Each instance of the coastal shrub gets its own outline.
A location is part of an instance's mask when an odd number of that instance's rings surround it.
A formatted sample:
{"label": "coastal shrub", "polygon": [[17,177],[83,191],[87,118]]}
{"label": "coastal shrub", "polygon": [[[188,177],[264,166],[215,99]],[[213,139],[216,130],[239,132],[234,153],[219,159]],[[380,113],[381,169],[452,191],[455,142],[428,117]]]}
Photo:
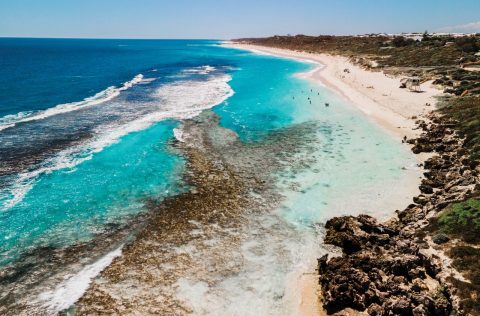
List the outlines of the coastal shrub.
{"label": "coastal shrub", "polygon": [[392,41],[391,40],[393,46],[397,47],[401,47],[408,46],[414,43],[415,41],[412,39],[406,39],[405,37],[401,36],[397,36],[393,38]]}
{"label": "coastal shrub", "polygon": [[[454,259],[454,264],[455,268],[461,271],[467,271],[473,268],[475,268],[471,270],[478,270],[480,273],[480,261],[478,260],[480,257],[480,249],[468,246],[456,246],[451,248],[449,252],[449,256]],[[480,283],[477,284],[480,285]]]}
{"label": "coastal shrub", "polygon": [[[355,36],[312,36],[298,35],[296,36],[278,36],[266,38],[246,39],[238,39],[240,40],[262,45],[296,50],[300,50],[316,52],[324,52],[349,56],[354,55],[358,57],[364,56],[376,61],[383,66],[387,65],[392,66],[409,67],[432,66],[445,66],[458,65],[461,58],[468,58],[473,57],[475,47],[479,46],[480,39],[478,36],[455,38],[448,36],[433,36],[427,35],[422,41],[418,41],[402,36],[391,37],[382,35],[365,36],[361,37]],[[455,44],[453,45],[444,45],[448,42]],[[390,47],[393,49],[385,49],[385,47]]]}
{"label": "coastal shrub", "polygon": [[440,112],[456,120],[457,121],[456,128],[465,139],[465,144],[471,153],[471,158],[475,160],[480,160],[480,97],[476,96],[469,96],[471,97],[453,98],[448,99],[440,104]]}
{"label": "coastal shrub", "polygon": [[469,72],[460,69],[453,72],[452,71],[451,78],[454,80],[461,80],[465,79],[466,78],[464,77],[469,75]]}
{"label": "coastal shrub", "polygon": [[462,202],[453,204],[437,218],[433,222],[433,226],[437,227],[439,231],[462,239],[466,242],[476,243],[480,241],[480,199],[472,198]]}
{"label": "coastal shrub", "polygon": [[457,46],[461,51],[469,53],[473,52],[473,53],[478,51],[479,47],[477,43],[476,38],[472,36],[468,36],[470,37],[460,37],[455,39],[455,42]]}
{"label": "coastal shrub", "polygon": [[478,298],[480,294],[480,249],[468,246],[456,246],[451,248],[448,254],[453,260],[453,267],[455,268],[471,281],[471,283],[463,282],[462,281],[453,279],[455,286],[459,289],[462,300],[461,304],[464,309],[474,315],[479,315],[480,311],[480,301]]}
{"label": "coastal shrub", "polygon": [[450,276],[449,280],[453,285],[457,290],[458,288],[457,296],[460,297],[460,304],[462,309],[467,313],[471,315],[480,315],[480,301],[478,298],[480,295],[480,285],[473,283],[464,282],[454,278]]}

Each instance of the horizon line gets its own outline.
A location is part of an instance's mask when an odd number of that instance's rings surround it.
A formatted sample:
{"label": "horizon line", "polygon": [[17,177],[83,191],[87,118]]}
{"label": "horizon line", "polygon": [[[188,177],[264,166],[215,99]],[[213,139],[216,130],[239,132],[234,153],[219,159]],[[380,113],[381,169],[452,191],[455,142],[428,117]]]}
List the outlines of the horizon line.
{"label": "horizon line", "polygon": [[[342,37],[349,36],[353,37],[371,35],[385,35],[390,36],[412,34],[421,34],[425,32],[405,32],[395,33],[377,32],[375,33],[353,34],[344,34],[340,35],[328,34],[318,34],[314,35],[300,34],[277,34],[265,36],[245,36],[227,39],[215,38],[168,38],[170,37],[161,38],[147,37],[143,38],[139,37],[135,38],[130,37],[72,37],[54,36],[50,37],[46,36],[0,36],[0,39],[67,39],[90,40],[194,40],[217,41],[231,41],[237,39],[260,38],[266,38],[278,36],[286,37],[305,36],[313,37],[324,36]],[[426,34],[451,35],[475,35],[479,32],[472,32],[468,33],[464,32],[429,32]]]}
{"label": "horizon line", "polygon": [[228,41],[231,39],[225,39],[203,38],[144,38],[110,37],[54,37],[32,36],[0,36],[0,39],[68,39],[91,40],[199,40],[222,41]]}

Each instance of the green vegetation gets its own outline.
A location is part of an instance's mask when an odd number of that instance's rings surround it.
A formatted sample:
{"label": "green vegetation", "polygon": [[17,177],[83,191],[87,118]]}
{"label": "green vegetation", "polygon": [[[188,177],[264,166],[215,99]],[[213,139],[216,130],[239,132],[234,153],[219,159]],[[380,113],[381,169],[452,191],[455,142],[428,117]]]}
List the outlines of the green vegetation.
{"label": "green vegetation", "polygon": [[447,87],[444,92],[453,94],[458,96],[462,95],[467,90],[471,95],[480,94],[480,72],[472,72],[463,70],[459,68],[451,71],[446,75],[443,75],[439,78],[435,80],[434,84],[441,84]]}
{"label": "green vegetation", "polygon": [[[453,267],[463,275],[470,283],[459,280],[451,277],[450,281],[458,291],[458,295],[461,299],[461,307],[468,313],[475,315],[480,315],[480,248],[476,248],[469,245],[452,246],[446,253],[453,261]],[[432,234],[443,233],[447,234],[451,237],[459,238],[465,242],[478,244],[480,241],[480,200],[477,198],[472,198],[463,202],[453,204],[436,218],[432,220],[428,228]]]}
{"label": "green vegetation", "polygon": [[479,44],[475,37],[461,37],[456,39],[455,38],[455,43],[458,48],[464,52],[469,53],[474,53],[478,51],[479,49]]}
{"label": "green vegetation", "polygon": [[470,150],[472,159],[476,160],[480,160],[480,97],[464,97],[460,98],[451,98],[441,103],[440,112],[457,121],[456,128],[462,136],[466,138],[466,147]]}
{"label": "green vegetation", "polygon": [[480,242],[480,200],[476,198],[472,198],[462,202],[453,204],[436,218],[432,219],[429,227],[429,231],[437,233],[444,233],[452,237],[459,238],[464,241],[470,243],[476,243]]}
{"label": "green vegetation", "polygon": [[480,297],[480,286],[477,284],[465,282],[458,280],[454,278],[450,278],[449,280],[456,289],[458,289],[458,295],[461,299],[461,305],[465,312],[469,313],[469,315],[480,315],[480,300],[476,297]]}
{"label": "green vegetation", "polygon": [[473,283],[475,280],[477,285],[480,285],[480,261],[477,260],[478,256],[480,256],[480,249],[475,248],[468,246],[457,246],[450,249],[449,254],[451,257],[455,259],[454,263],[454,267],[460,271],[464,271],[468,270],[472,267],[476,267],[477,273],[474,278],[471,278]]}
{"label": "green vegetation", "polygon": [[480,56],[475,55],[480,49],[480,35],[475,35],[459,37],[447,36],[432,36],[426,33],[418,40],[402,36],[371,35],[367,36],[320,36],[316,37],[300,35],[294,36],[276,36],[267,38],[245,39],[237,40],[244,42],[266,46],[305,51],[315,53],[326,53],[354,57],[356,62],[366,67],[378,68],[390,73],[408,76],[417,76],[426,81],[432,79],[438,84],[446,88],[445,92],[459,96],[465,93],[472,95],[480,94],[480,72],[467,70],[462,67],[480,67]]}
{"label": "green vegetation", "polygon": [[401,36],[390,37],[385,35],[357,36],[319,36],[315,37],[302,35],[290,36],[276,36],[267,38],[245,39],[239,39],[238,41],[250,42],[254,44],[313,52],[321,52],[344,55],[362,55],[371,57],[384,66],[399,66],[408,67],[457,65],[461,63],[478,61],[474,54],[480,49],[480,36],[466,36],[462,37],[442,36],[430,36],[424,33],[421,41]]}
{"label": "green vegetation", "polygon": [[405,37],[401,36],[396,36],[391,40],[391,44],[395,47],[404,47],[409,46],[414,44],[416,42],[412,39],[406,39]]}

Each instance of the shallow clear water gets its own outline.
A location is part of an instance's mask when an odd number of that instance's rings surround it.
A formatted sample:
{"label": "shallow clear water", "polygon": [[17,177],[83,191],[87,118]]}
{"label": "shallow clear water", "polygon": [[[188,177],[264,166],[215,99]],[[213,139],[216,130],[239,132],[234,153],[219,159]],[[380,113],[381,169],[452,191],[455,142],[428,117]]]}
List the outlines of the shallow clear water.
{"label": "shallow clear water", "polygon": [[166,150],[166,144],[172,136],[173,122],[167,122],[150,127],[144,131],[126,135],[120,142],[109,147],[87,160],[74,167],[68,167],[44,174],[34,181],[25,196],[16,204],[0,215],[0,227],[3,249],[9,249],[3,253],[8,259],[9,255],[42,246],[62,247],[76,242],[85,241],[102,231],[104,226],[110,224],[117,224],[130,215],[134,215],[142,211],[144,198],[158,198],[176,193],[178,189],[174,184],[180,180],[182,164],[181,158],[174,155]]}
{"label": "shallow clear water", "polygon": [[[235,131],[245,140],[255,140],[262,137],[266,131],[291,125],[312,122],[317,122],[315,151],[310,154],[315,163],[311,168],[300,174],[292,174],[287,171],[278,176],[279,183],[290,183],[293,177],[298,185],[292,194],[288,188],[284,188],[289,197],[285,203],[284,215],[290,222],[303,222],[306,226],[324,221],[334,215],[345,213],[369,212],[384,216],[392,215],[392,210],[388,203],[398,197],[394,191],[401,195],[406,192],[397,189],[392,191],[391,186],[395,184],[399,187],[410,180],[416,169],[416,160],[407,147],[400,144],[357,109],[325,87],[299,78],[296,73],[311,70],[316,65],[299,63],[287,59],[246,54],[256,61],[245,71],[236,74],[230,84],[236,92],[226,103],[215,107],[214,111],[221,116],[221,124]],[[379,207],[379,201],[385,201],[384,210]],[[379,199],[374,204],[371,199]]]}
{"label": "shallow clear water", "polygon": [[320,223],[335,215],[368,212],[387,216],[408,197],[403,189],[415,174],[414,161],[407,148],[392,139],[354,108],[325,88],[299,78],[294,74],[311,69],[314,65],[222,47],[211,41],[51,40],[0,39],[0,128],[0,266],[15,265],[16,260],[39,248],[50,247],[60,249],[93,239],[101,233],[126,223],[146,210],[145,203],[151,199],[159,200],[185,190],[181,174],[185,170],[184,159],[169,146],[181,122],[211,108],[220,118],[220,125],[234,131],[243,142],[262,143],[270,132],[293,126],[313,123],[315,138],[308,150],[290,158],[292,164],[299,162],[307,164],[305,168],[286,167],[275,175],[275,184],[282,197],[279,207],[252,219],[243,244],[236,252],[243,261],[243,267],[211,288],[200,281],[179,279],[176,291],[198,313],[222,313],[248,315],[285,312],[294,299],[287,291],[298,274],[309,270],[314,259],[322,251],[319,245]]}

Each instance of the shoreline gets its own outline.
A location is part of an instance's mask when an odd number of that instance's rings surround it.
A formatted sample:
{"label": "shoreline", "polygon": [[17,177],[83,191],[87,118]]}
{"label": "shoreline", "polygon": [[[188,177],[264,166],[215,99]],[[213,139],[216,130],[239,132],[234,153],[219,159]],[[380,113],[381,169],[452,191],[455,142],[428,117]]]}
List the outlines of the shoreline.
{"label": "shoreline", "polygon": [[[435,108],[436,101],[435,97],[440,95],[441,91],[432,86],[430,81],[421,85],[422,93],[410,92],[406,89],[399,89],[400,78],[392,78],[385,75],[381,72],[375,72],[363,69],[349,61],[346,57],[323,54],[315,54],[257,45],[228,42],[222,45],[230,48],[243,49],[257,53],[292,59],[302,62],[316,63],[319,66],[305,73],[301,73],[300,77],[328,87],[356,107],[370,119],[396,138],[401,140],[405,136],[410,139],[419,136],[421,132],[416,128],[415,119],[411,117],[419,117],[426,114]],[[348,68],[349,74],[343,71]]]}
{"label": "shoreline", "polygon": [[[294,285],[289,288],[294,289],[294,293],[289,293],[286,295],[293,294],[289,297],[285,298],[295,301],[295,313],[303,315],[317,315],[320,310],[320,303],[318,299],[318,293],[319,289],[317,277],[314,271],[318,255],[312,256],[309,255],[309,260],[302,259],[302,264],[306,265],[300,269],[295,269],[294,273],[288,276],[289,285]],[[121,265],[117,263],[124,257],[129,257],[122,252],[122,255],[116,258],[99,273],[92,277],[90,285],[87,290],[82,296],[88,295],[88,293],[96,293],[95,291],[102,281],[98,282],[98,280],[105,280],[105,278],[116,277],[113,273]],[[191,199],[196,200],[198,193],[192,193],[193,198],[189,198],[187,202],[191,202]],[[174,287],[179,286],[182,288],[186,284],[174,284]],[[281,144],[278,150],[283,150],[285,144]],[[306,136],[304,131],[299,134],[303,137],[302,138]],[[295,130],[295,126],[286,130]],[[189,228],[196,232],[196,228]],[[291,152],[291,150],[286,150],[286,152]],[[315,287],[315,291],[310,290]],[[238,157],[234,157],[236,161]],[[166,262],[165,266],[169,266]],[[126,247],[127,250],[131,248]],[[295,146],[299,145],[298,142]],[[268,184],[270,181],[266,181]],[[309,312],[304,312],[308,310]]]}
{"label": "shoreline", "polygon": [[[279,94],[266,95],[257,105],[272,101],[279,96],[293,96],[298,121],[268,133],[266,140],[253,144],[244,141],[234,128],[220,124],[224,112],[202,110],[198,116],[179,120],[167,138],[166,148],[184,159],[181,176],[188,187],[163,199],[144,198],[146,212],[134,216],[137,229],[130,225],[113,225],[98,234],[101,243],[91,242],[77,243],[64,249],[51,247],[32,252],[23,263],[46,263],[59,268],[52,279],[64,281],[36,296],[42,299],[31,303],[32,308],[42,303],[42,308],[92,314],[100,305],[105,312],[146,313],[197,314],[220,307],[232,311],[239,307],[258,313],[284,308],[282,313],[297,315],[357,314],[420,313],[435,310],[446,312],[460,307],[458,291],[448,277],[470,284],[469,277],[456,270],[448,247],[458,245],[458,239],[442,233],[447,242],[435,235],[439,230],[427,230],[433,220],[454,203],[464,200],[479,188],[478,165],[471,162],[455,120],[441,112],[443,105],[439,100],[440,110],[435,111],[437,90],[427,82],[421,85],[425,93],[414,93],[398,88],[401,76],[393,77],[370,67],[356,66],[360,58],[305,53],[255,45],[229,45],[225,48],[242,49],[233,53],[253,62],[295,64],[292,60],[311,65],[306,71],[290,71],[293,67],[275,68],[285,73],[270,89]],[[326,193],[324,207],[319,208],[323,191],[309,191],[310,180],[326,187],[340,179],[355,180]],[[100,256],[89,256],[79,264],[76,257],[83,252],[99,252],[117,245]],[[329,134],[328,143],[316,131],[336,124],[340,127]],[[336,168],[315,168],[339,157],[347,159]],[[261,95],[269,86],[256,86],[247,81],[245,86]],[[297,96],[303,86],[308,86],[310,104]],[[68,261],[79,273],[70,274],[61,266]],[[264,66],[254,73],[259,78],[270,70]],[[309,224],[297,229],[296,215]],[[278,103],[268,108],[274,113],[284,104]],[[236,104],[243,109],[247,102],[241,98]],[[8,297],[5,302],[17,305],[18,301]],[[289,87],[282,84],[290,81],[300,85]],[[328,174],[332,176],[321,183],[319,179]],[[127,235],[121,243],[114,237]],[[331,108],[323,107],[324,102],[330,102]],[[322,212],[322,217],[309,217]],[[396,172],[383,174],[384,169]],[[45,265],[44,271],[54,270]]]}
{"label": "shoreline", "polygon": [[[424,83],[421,87],[423,93],[415,93],[399,88],[401,78],[394,78],[388,77],[381,72],[374,72],[366,70],[349,62],[345,57],[322,54],[314,54],[249,44],[230,43],[222,44],[226,47],[246,50],[256,53],[291,59],[301,62],[313,63],[317,65],[313,70],[297,74],[300,78],[312,81],[313,83],[327,87],[359,110],[370,120],[395,139],[403,142],[404,138],[411,139],[419,137],[421,133],[415,121],[422,118],[435,108],[436,101],[435,96],[440,95],[440,91],[431,86],[431,82]],[[312,270],[316,270],[316,266],[298,275],[296,280],[290,281],[294,289],[289,295],[297,297],[295,309],[299,315],[327,315],[320,300],[322,290],[318,281],[318,275],[309,274]],[[408,191],[411,198],[418,195],[422,176],[417,176],[410,179],[411,187]],[[432,156],[430,153],[421,153],[416,155],[412,153],[418,162],[422,163]],[[397,217],[393,212],[387,220]],[[349,69],[347,74],[343,69]],[[375,81],[375,86],[370,83]]]}

